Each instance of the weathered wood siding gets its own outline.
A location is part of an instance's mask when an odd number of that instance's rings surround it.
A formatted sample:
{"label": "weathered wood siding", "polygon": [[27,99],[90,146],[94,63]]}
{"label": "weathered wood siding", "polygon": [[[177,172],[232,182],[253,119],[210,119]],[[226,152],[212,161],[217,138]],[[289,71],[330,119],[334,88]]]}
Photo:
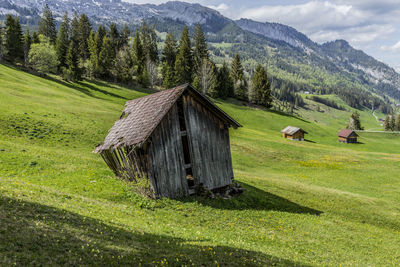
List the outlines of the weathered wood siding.
{"label": "weathered wood siding", "polygon": [[177,109],[177,105],[175,104],[154,131],[151,137],[151,143],[149,148],[150,162],[150,175],[155,184],[154,186],[157,197],[166,197],[173,198],[188,195],[188,185],[186,179],[186,173],[184,167],[184,160],[181,136]]}
{"label": "weathered wood siding", "polygon": [[231,158],[229,134],[229,128],[223,124],[221,120],[187,93],[183,97],[184,112],[191,156],[191,165],[196,185],[202,183],[209,189],[214,189],[231,184],[233,176],[232,162]]}

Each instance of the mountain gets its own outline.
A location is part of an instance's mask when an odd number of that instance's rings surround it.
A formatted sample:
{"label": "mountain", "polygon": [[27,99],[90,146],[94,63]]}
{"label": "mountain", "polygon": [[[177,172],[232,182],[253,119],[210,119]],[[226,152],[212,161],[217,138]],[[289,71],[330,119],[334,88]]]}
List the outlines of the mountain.
{"label": "mountain", "polygon": [[[354,49],[344,39],[322,44],[315,43],[306,36],[291,27],[277,23],[263,23],[245,19],[234,21],[225,17],[218,12],[202,5],[175,1],[158,5],[148,4],[141,5],[124,2],[120,0],[49,0],[45,1],[53,11],[58,22],[66,10],[70,15],[75,12],[88,14],[94,26],[101,24],[109,25],[112,21],[121,25],[126,23],[133,29],[137,28],[143,19],[154,26],[159,32],[174,31],[178,35],[184,26],[188,26],[192,31],[196,23],[200,22],[207,35],[207,39],[210,43],[210,49],[217,63],[233,57],[234,53],[240,53],[249,74],[254,66],[254,62],[259,62],[268,65],[269,73],[277,82],[277,87],[283,81],[289,82],[297,90],[320,91],[333,88],[339,88],[349,95],[357,89],[368,91],[381,96],[388,103],[390,97],[400,101],[400,76],[394,69],[359,50]],[[43,5],[43,1],[33,0],[2,0],[0,4],[0,19],[8,13],[20,16],[22,23],[33,25],[38,23]]]}

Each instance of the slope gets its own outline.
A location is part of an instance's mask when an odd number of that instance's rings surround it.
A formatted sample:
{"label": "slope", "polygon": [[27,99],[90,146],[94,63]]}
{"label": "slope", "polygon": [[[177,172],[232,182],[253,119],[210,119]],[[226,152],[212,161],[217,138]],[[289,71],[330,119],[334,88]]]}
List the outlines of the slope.
{"label": "slope", "polygon": [[[44,79],[0,64],[0,229],[0,265],[115,265],[119,264],[152,265],[260,265],[398,265],[400,260],[398,234],[400,229],[399,190],[400,139],[394,134],[361,134],[361,144],[351,145],[339,144],[336,140],[336,133],[343,123],[326,115],[324,124],[317,123],[274,112],[242,106],[237,103],[217,101],[218,105],[245,126],[241,129],[232,132],[232,154],[236,179],[247,189],[241,197],[229,200],[208,200],[198,197],[175,200],[148,200],[132,192],[130,186],[116,179],[98,155],[92,153],[93,147],[102,140],[115,119],[119,116],[125,101],[148,93],[95,81],[86,81],[79,83],[64,83],[56,77]],[[288,125],[301,126],[309,132],[309,142],[299,143],[280,138],[279,130]],[[361,111],[364,120],[373,123],[367,112]]]}

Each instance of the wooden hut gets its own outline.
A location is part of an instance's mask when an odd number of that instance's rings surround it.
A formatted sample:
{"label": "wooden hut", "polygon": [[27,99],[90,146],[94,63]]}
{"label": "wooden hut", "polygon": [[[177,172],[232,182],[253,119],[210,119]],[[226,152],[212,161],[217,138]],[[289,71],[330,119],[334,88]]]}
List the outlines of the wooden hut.
{"label": "wooden hut", "polygon": [[194,193],[197,186],[201,185],[211,190],[223,187],[231,184],[233,179],[233,172],[230,148],[229,127],[237,128],[242,126],[190,85],[186,84],[181,86],[160,92],[127,102],[120,118],[111,129],[104,142],[95,149],[95,153],[100,153],[106,163],[116,175],[130,181],[147,181],[152,197],[167,197],[171,198],[183,196]]}
{"label": "wooden hut", "polygon": [[340,142],[347,143],[357,143],[358,134],[353,130],[349,129],[344,129],[340,131],[339,131],[338,135],[338,139]]}
{"label": "wooden hut", "polygon": [[282,137],[293,140],[298,141],[304,141],[304,135],[309,133],[304,130],[300,128],[291,126],[287,126],[287,127],[282,130],[281,129]]}

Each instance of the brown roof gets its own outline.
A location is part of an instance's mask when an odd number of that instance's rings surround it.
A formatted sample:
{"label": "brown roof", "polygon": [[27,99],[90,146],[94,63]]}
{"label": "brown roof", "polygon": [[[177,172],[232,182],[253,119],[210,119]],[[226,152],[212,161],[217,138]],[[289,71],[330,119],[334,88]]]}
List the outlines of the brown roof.
{"label": "brown roof", "polygon": [[309,134],[306,131],[300,128],[291,126],[288,126],[282,130],[281,131],[281,132],[289,135],[293,135],[299,131],[301,131],[306,134]]}
{"label": "brown roof", "polygon": [[185,84],[174,88],[166,90],[133,100],[127,102],[120,118],[110,130],[103,144],[99,145],[95,150],[96,153],[112,148],[116,148],[122,146],[129,146],[141,144],[149,137],[170,109],[184,92],[188,90],[204,104],[219,117],[227,122],[232,126],[236,128],[242,126],[231,118],[203,95],[188,84]]}
{"label": "brown roof", "polygon": [[347,138],[351,136],[351,135],[355,136],[359,136],[357,134],[354,130],[348,129],[341,129],[343,130],[339,131],[338,136],[340,137]]}

